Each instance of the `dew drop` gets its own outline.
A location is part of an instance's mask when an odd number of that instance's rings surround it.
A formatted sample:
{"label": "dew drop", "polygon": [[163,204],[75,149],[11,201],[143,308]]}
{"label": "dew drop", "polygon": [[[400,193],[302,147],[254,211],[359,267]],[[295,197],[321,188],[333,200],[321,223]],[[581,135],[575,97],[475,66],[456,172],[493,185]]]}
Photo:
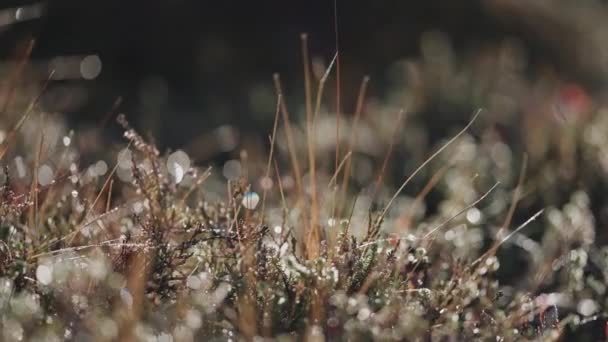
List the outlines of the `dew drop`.
{"label": "dew drop", "polygon": [[590,316],[597,312],[598,308],[597,304],[594,300],[590,299],[583,299],[578,303],[577,308],[578,312],[582,314],[584,316]]}
{"label": "dew drop", "polygon": [[481,218],[481,213],[479,209],[472,207],[474,208],[469,209],[467,212],[466,216],[467,220],[473,224],[476,224],[480,222]]}
{"label": "dew drop", "polygon": [[48,285],[52,282],[53,278],[52,273],[52,269],[50,266],[44,265],[39,265],[36,270],[36,277],[38,281],[44,285]]}
{"label": "dew drop", "polygon": [[178,150],[171,154],[169,156],[167,160],[167,169],[169,174],[172,175],[176,183],[180,183],[182,181],[185,174],[190,168],[190,159],[186,153],[182,150]]}
{"label": "dew drop", "polygon": [[243,206],[248,209],[250,210],[254,210],[257,206],[260,200],[260,199],[259,195],[255,192],[247,192],[244,196],[242,202]]}

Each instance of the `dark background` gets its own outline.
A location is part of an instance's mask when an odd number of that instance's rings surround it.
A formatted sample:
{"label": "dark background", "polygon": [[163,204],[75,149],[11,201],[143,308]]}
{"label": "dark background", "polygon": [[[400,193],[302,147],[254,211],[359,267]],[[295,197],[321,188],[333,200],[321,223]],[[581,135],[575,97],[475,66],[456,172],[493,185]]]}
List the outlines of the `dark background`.
{"label": "dark background", "polygon": [[[61,100],[61,94],[42,104],[48,109],[65,112],[72,125],[97,125],[103,121],[118,96],[123,99],[118,111],[124,113],[137,128],[150,129],[161,147],[180,147],[221,125],[229,124],[242,130],[264,136],[271,130],[274,102],[270,102],[263,116],[254,115],[250,100],[251,90],[261,86],[272,90],[272,73],[279,72],[282,76],[288,100],[293,107],[302,101],[302,76],[299,34],[306,31],[309,35],[312,55],[329,61],[335,53],[334,2],[330,0],[286,1],[117,0],[58,0],[46,2],[42,18],[5,27],[0,33],[0,56],[8,60],[19,44],[33,37],[36,41],[31,61],[43,65],[57,56],[98,54],[103,62],[103,70],[95,80],[52,81],[48,93],[67,87],[76,87],[87,93],[82,101]],[[339,39],[345,116],[352,111],[361,78],[368,73],[372,78],[370,94],[381,97],[386,87],[390,87],[388,69],[394,62],[404,58],[416,58],[420,53],[420,37],[426,31],[441,31],[447,35],[456,51],[476,51],[477,47],[511,37],[522,43],[527,53],[527,72],[532,79],[537,69],[551,67],[565,82],[575,82],[595,94],[602,91],[608,73],[605,65],[591,63],[579,55],[580,51],[592,56],[600,51],[584,51],[579,44],[588,33],[579,31],[577,18],[569,18],[567,10],[553,13],[550,9],[534,6],[540,2],[509,0],[470,0],[372,1],[338,0]],[[11,8],[28,2],[4,0],[0,8]],[[605,197],[603,189],[596,186],[592,198]],[[109,134],[120,135],[119,125],[110,125]],[[151,90],[151,94],[144,100],[141,89]],[[448,136],[448,132],[432,131],[440,137]],[[525,212],[515,220],[519,223],[528,216]],[[570,186],[555,191],[572,192]],[[46,75],[40,73],[38,81],[42,83]],[[445,121],[437,120],[436,125],[444,125]],[[401,168],[396,179],[402,176]]]}
{"label": "dark background", "polygon": [[[272,88],[272,72],[281,72],[288,94],[300,94],[302,84],[299,33],[309,32],[312,55],[330,60],[335,51],[334,1],[235,1],[215,2],[195,0],[109,0],[97,1],[63,0],[46,2],[42,18],[9,26],[0,35],[3,56],[7,57],[18,43],[32,37],[37,40],[31,60],[44,63],[56,56],[98,54],[103,62],[103,70],[97,79],[90,81],[78,80],[53,82],[52,87],[77,86],[85,90],[87,95],[84,101],[46,101],[47,109],[65,112],[73,122],[100,122],[118,96],[124,98],[120,109],[137,125],[146,127],[146,121],[155,121],[154,134],[162,146],[184,144],[201,132],[225,123],[268,131],[272,114],[258,120],[252,118],[248,96],[254,86],[261,84]],[[560,33],[561,24],[540,18],[540,25],[560,39],[549,39],[529,21],[521,20],[519,13],[497,10],[494,5],[509,1],[337,1],[338,8],[344,109],[351,112],[360,78],[367,73],[372,76],[371,92],[382,92],[387,68],[398,59],[419,54],[419,39],[422,32],[440,30],[449,36],[456,50],[470,49],[487,41],[497,41],[504,37],[517,37],[529,51],[529,64],[549,63],[565,74],[593,87],[602,82],[597,73],[563,57]],[[151,80],[161,85],[161,99],[144,105],[140,91]],[[23,1],[4,1],[2,7],[7,8],[28,4]],[[266,111],[273,113],[271,105]]]}

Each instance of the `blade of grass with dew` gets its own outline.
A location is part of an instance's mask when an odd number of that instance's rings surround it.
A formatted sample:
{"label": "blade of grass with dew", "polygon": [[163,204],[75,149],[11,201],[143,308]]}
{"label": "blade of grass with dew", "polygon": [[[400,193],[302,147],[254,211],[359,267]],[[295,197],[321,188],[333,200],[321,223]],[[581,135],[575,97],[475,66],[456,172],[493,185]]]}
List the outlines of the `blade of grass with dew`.
{"label": "blade of grass with dew", "polygon": [[295,148],[294,136],[292,131],[289,117],[289,113],[286,106],[281,84],[279,74],[274,74],[274,80],[275,88],[277,95],[283,99],[280,103],[281,112],[284,126],[290,159],[293,173],[295,180],[298,196],[302,196],[303,192],[302,182],[299,162]]}
{"label": "blade of grass with dew", "polygon": [[17,65],[8,76],[8,88],[4,97],[0,112],[2,115],[6,114],[7,110],[15,95],[15,90],[17,89],[17,85],[18,81],[21,77],[33,50],[35,43],[35,39],[30,39],[27,43],[27,45],[23,53],[16,57],[18,61]]}
{"label": "blade of grass with dew", "polygon": [[[280,112],[281,99],[281,95],[278,95],[277,98],[276,108],[273,125],[272,133],[269,138],[270,142],[270,149],[269,153],[265,172],[264,181],[270,181],[270,172],[271,166],[273,159],[274,149],[279,118]],[[265,210],[268,187],[263,185],[262,205],[261,212],[260,224],[264,224],[265,214]]]}
{"label": "blade of grass with dew", "polygon": [[[311,173],[312,210],[314,218],[311,218],[311,228],[312,226],[311,234],[316,234],[316,237],[310,236],[312,240],[311,243],[316,243],[318,245],[321,243],[320,238],[318,215],[318,199],[316,179],[316,168],[315,164],[316,156],[316,151],[315,146],[316,136],[315,121],[319,113],[326,82],[337,57],[337,53],[330,63],[319,83],[316,98],[316,102],[314,112],[309,125],[310,129],[308,134],[309,142],[309,153]],[[316,250],[314,254],[318,257],[320,251]]]}
{"label": "blade of grass with dew", "polygon": [[377,223],[381,222],[397,197],[415,176],[429,163],[467,131],[472,125],[480,114],[481,110],[480,108],[474,115],[467,125],[457,134],[447,142],[443,146],[424,161],[402,184],[399,188],[394,194],[385,207],[378,218]]}
{"label": "blade of grass with dew", "polygon": [[[448,162],[433,174],[429,180],[415,198],[413,202],[405,211],[400,221],[406,223],[405,229],[409,228],[414,214],[414,211],[419,204],[421,204],[424,199],[436,185],[450,168],[453,164],[453,162]],[[402,229],[397,228],[398,231]]]}
{"label": "blade of grass with dew", "polygon": [[496,252],[499,247],[524,228],[539,217],[544,212],[544,208],[538,211],[527,220],[510,233],[505,237],[497,244],[485,253],[471,264],[473,266],[477,265],[481,261],[488,257],[490,255]]}
{"label": "blade of grass with dew", "polygon": [[340,136],[341,102],[341,85],[340,62],[340,51],[339,36],[338,13],[338,7],[337,0],[334,0],[334,28],[335,32],[336,70],[336,141],[335,164],[335,169],[339,168],[338,167],[338,162],[340,159]]}
{"label": "blade of grass with dew", "polygon": [[343,158],[328,183],[328,188],[331,188],[336,185],[336,181],[339,173],[343,167],[350,158],[352,154],[352,151],[349,151]]}
{"label": "blade of grass with dew", "polygon": [[395,129],[392,134],[388,150],[387,151],[380,170],[379,170],[372,195],[372,198],[377,195],[383,180],[389,160],[391,158],[398,132],[401,128],[401,124],[404,116],[404,110],[400,109],[398,113],[397,120],[395,124]]}
{"label": "blade of grass with dew", "polygon": [[0,161],[3,159],[7,152],[10,145],[16,137],[17,133],[29,117],[36,105],[39,101],[42,96],[45,92],[54,74],[54,69],[49,75],[46,81],[41,90],[35,98],[30,103],[24,113],[19,120],[8,133],[7,136],[0,146]]}
{"label": "blade of grass with dew", "polygon": [[[362,80],[360,86],[357,98],[357,102],[351,130],[349,137],[348,144],[348,151],[353,151],[353,148],[358,130],[358,127],[361,115],[362,114],[368,85],[370,79],[369,76],[365,76]],[[343,207],[343,203],[346,199],[346,193],[350,176],[352,163],[352,159],[349,159],[344,169],[341,188],[341,193],[339,199],[340,203],[341,203],[337,213],[342,216]],[[336,217],[336,213],[334,212],[332,217]]]}
{"label": "blade of grass with dew", "polygon": [[472,203],[468,205],[457,213],[436,226],[423,236],[423,240],[427,239],[437,231],[446,225],[450,222],[464,213],[475,206],[486,198],[494,189],[500,185],[500,182],[496,182],[493,186],[480,197]]}
{"label": "blade of grass with dew", "polygon": [[[455,214],[443,221],[437,225],[424,235],[421,239],[424,240],[428,238],[440,229],[450,222],[464,213],[471,208],[475,206],[482,201],[493,191],[500,185],[500,182],[496,182],[492,187],[481,196],[473,202]],[[359,248],[363,248],[373,244],[394,240],[394,238],[390,238],[388,239],[380,239],[363,244],[357,247]],[[403,238],[398,239],[402,240]]]}

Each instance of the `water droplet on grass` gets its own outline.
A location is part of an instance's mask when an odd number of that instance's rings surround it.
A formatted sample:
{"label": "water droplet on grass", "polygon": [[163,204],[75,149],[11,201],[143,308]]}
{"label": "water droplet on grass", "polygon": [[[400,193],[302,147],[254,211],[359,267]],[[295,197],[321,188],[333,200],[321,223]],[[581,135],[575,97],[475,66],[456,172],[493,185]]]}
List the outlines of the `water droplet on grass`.
{"label": "water droplet on grass", "polygon": [[169,174],[172,175],[176,183],[180,183],[183,179],[185,174],[190,168],[190,159],[186,153],[182,150],[178,150],[171,154],[169,156],[167,160],[167,169]]}
{"label": "water droplet on grass", "polygon": [[476,208],[472,207],[474,208],[469,209],[467,212],[466,216],[467,220],[473,224],[476,224],[480,222],[482,216],[480,210]]}

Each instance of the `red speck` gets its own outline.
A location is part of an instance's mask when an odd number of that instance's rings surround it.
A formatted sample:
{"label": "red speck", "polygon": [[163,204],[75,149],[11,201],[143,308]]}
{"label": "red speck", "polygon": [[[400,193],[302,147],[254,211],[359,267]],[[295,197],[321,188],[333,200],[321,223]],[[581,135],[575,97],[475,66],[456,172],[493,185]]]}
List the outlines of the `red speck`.
{"label": "red speck", "polygon": [[577,84],[570,83],[563,86],[558,92],[557,109],[561,115],[579,121],[591,108],[591,99],[583,87]]}

